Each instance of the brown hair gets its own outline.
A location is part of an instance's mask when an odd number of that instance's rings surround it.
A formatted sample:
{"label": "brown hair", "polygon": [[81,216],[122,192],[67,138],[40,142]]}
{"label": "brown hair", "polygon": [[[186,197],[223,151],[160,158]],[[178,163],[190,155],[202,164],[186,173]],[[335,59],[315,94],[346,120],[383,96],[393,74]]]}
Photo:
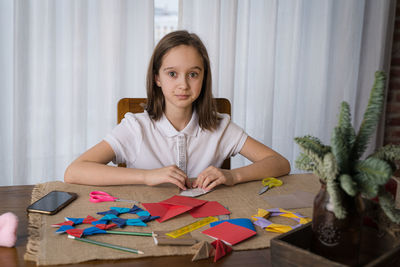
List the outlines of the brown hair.
{"label": "brown hair", "polygon": [[147,89],[147,105],[146,109],[148,113],[153,120],[160,120],[165,109],[165,103],[164,96],[160,87],[158,87],[155,81],[155,75],[158,75],[162,64],[162,60],[165,54],[171,49],[180,45],[185,45],[195,47],[202,58],[204,67],[204,76],[201,91],[199,97],[194,101],[193,106],[197,113],[199,118],[199,126],[203,129],[210,130],[214,130],[217,126],[218,121],[215,104],[212,93],[212,79],[210,66],[210,62],[206,48],[200,39],[196,34],[182,30],[169,33],[161,39],[155,48],[150,61],[148,69],[146,85]]}

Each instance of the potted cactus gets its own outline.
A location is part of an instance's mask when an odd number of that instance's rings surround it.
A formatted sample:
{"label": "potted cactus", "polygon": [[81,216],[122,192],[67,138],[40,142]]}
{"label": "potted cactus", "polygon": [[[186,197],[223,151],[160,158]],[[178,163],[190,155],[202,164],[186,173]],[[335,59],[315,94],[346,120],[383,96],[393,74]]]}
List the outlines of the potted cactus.
{"label": "potted cactus", "polygon": [[338,124],[332,132],[330,145],[324,145],[318,138],[310,136],[296,137],[295,141],[300,147],[302,151],[296,161],[297,168],[312,172],[319,177],[322,184],[321,190],[315,199],[312,225],[313,235],[313,242],[312,247],[315,252],[328,258],[351,265],[357,264],[357,258],[353,255],[357,255],[360,240],[362,205],[362,199],[372,199],[378,197],[380,206],[389,219],[396,224],[400,224],[400,211],[394,208],[394,198],[385,189],[385,185],[389,180],[396,168],[395,161],[400,160],[400,146],[388,145],[379,149],[374,153],[364,158],[362,158],[370,139],[376,128],[383,109],[385,82],[386,78],[384,72],[378,70],[375,74],[375,80],[361,125],[357,133],[351,123],[351,117],[349,104],[342,101]]}

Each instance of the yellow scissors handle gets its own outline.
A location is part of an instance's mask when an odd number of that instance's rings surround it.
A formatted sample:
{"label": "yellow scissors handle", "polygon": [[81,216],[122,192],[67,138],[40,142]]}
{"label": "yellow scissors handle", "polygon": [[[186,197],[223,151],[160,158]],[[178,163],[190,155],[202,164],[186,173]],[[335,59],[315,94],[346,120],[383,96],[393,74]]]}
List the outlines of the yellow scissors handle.
{"label": "yellow scissors handle", "polygon": [[269,186],[271,188],[276,186],[280,186],[284,183],[281,180],[271,177],[267,178],[264,178],[262,181],[263,186]]}

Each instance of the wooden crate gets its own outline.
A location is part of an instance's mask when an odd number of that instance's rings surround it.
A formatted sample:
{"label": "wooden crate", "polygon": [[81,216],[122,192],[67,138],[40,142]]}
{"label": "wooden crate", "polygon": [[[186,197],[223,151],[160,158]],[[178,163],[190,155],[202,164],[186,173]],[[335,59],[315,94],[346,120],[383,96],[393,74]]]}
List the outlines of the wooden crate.
{"label": "wooden crate", "polygon": [[[271,240],[271,260],[272,266],[278,267],[295,266],[305,266],[310,267],[314,266],[333,267],[345,267],[348,266],[328,259],[310,251],[312,233],[311,222],[287,233],[279,235]],[[360,266],[373,267],[396,266],[400,266],[400,248],[399,243],[387,234],[380,236],[375,229],[365,228],[362,232],[362,241],[360,259]]]}

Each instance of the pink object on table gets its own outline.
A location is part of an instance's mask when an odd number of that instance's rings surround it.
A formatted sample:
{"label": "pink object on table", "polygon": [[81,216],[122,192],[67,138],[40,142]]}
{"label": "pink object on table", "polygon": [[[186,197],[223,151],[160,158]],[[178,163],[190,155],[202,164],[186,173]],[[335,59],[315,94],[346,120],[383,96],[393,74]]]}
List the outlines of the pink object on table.
{"label": "pink object on table", "polygon": [[18,225],[18,218],[15,214],[11,212],[3,213],[0,217],[0,246],[7,247],[12,247],[16,244],[17,237],[16,233]]}
{"label": "pink object on table", "polygon": [[214,248],[215,249],[214,254],[214,262],[215,262],[226,255],[227,254],[232,251],[232,249],[231,247],[227,245],[223,242],[220,240],[218,239],[214,241],[211,244]]}
{"label": "pink object on table", "polygon": [[219,202],[215,201],[210,201],[202,205],[191,210],[190,211],[191,216],[195,218],[206,217],[210,216],[225,215],[230,214],[230,211],[225,208]]}
{"label": "pink object on table", "polygon": [[222,240],[223,241],[229,245],[234,245],[242,241],[251,237],[252,236],[256,235],[256,232],[245,227],[239,226],[228,222],[224,222],[201,232],[213,238]]}

